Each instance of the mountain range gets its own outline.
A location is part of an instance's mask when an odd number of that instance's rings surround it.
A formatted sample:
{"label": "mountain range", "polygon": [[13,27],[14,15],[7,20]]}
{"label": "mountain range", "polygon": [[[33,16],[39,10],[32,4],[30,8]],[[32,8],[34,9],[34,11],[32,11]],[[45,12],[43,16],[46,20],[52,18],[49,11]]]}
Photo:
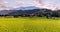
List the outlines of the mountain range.
{"label": "mountain range", "polygon": [[18,10],[25,10],[23,11],[28,10],[39,9],[41,8],[34,6],[29,6],[27,7],[22,7],[16,8],[9,10],[4,10],[0,11],[0,15],[4,15],[12,12],[16,12]]}
{"label": "mountain range", "polygon": [[15,10],[28,10],[37,9],[41,9],[39,7],[33,6],[29,6],[27,7],[21,7],[13,9]]}

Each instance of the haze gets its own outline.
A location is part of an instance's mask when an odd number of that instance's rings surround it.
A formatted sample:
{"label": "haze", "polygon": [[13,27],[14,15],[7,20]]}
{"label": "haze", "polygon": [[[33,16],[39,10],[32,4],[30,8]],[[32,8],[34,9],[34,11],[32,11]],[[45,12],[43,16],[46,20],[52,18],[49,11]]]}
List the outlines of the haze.
{"label": "haze", "polygon": [[36,6],[42,8],[52,9],[53,10],[60,9],[60,0],[0,0],[0,10],[8,10],[20,7],[24,7],[31,6]]}

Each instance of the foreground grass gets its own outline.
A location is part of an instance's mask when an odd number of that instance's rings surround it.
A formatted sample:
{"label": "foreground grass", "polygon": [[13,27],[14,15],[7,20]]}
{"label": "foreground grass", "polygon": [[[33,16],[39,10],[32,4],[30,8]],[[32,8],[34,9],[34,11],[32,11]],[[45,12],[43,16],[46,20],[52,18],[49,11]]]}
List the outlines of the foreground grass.
{"label": "foreground grass", "polygon": [[57,18],[47,19],[43,17],[35,17],[31,18],[27,17],[13,18],[10,18],[0,17],[0,32],[60,32],[60,18]]}

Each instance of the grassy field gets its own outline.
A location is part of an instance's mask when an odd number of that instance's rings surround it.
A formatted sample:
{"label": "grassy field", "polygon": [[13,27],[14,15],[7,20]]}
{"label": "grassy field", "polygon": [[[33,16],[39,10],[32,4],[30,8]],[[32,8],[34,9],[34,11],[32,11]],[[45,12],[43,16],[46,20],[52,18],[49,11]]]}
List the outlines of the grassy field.
{"label": "grassy field", "polygon": [[14,18],[10,17],[12,18],[2,17],[0,17],[0,32],[60,32],[60,18],[54,18],[48,19],[44,17],[32,17],[34,18],[24,17]]}

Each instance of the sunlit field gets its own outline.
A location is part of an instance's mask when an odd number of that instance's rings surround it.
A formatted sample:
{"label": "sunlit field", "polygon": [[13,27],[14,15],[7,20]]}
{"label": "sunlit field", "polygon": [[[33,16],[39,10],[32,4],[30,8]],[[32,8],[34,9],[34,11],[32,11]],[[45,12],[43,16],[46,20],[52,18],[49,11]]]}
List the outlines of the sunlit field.
{"label": "sunlit field", "polygon": [[17,18],[9,17],[0,17],[0,32],[60,32],[60,18],[55,17],[55,18],[48,19],[44,17],[21,17]]}

